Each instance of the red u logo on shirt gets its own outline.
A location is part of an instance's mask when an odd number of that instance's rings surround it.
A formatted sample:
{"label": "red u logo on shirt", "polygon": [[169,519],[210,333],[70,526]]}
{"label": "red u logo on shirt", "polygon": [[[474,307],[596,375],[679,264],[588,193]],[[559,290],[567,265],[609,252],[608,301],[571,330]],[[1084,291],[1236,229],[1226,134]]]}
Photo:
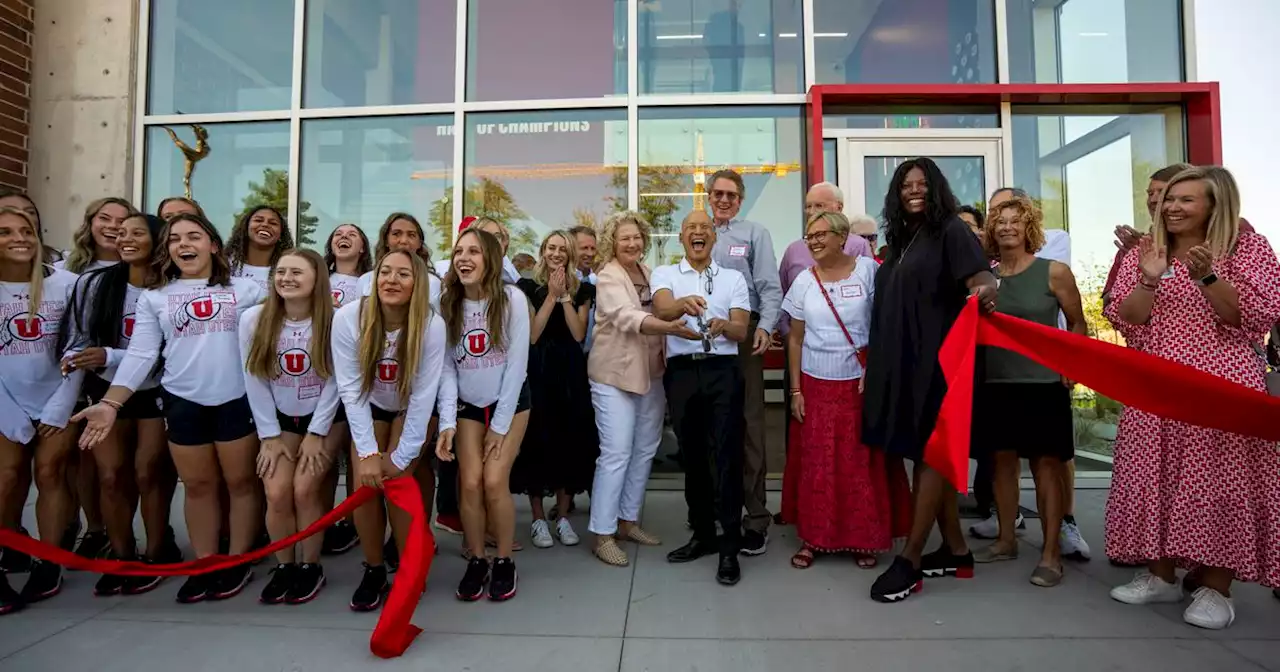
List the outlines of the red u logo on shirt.
{"label": "red u logo on shirt", "polygon": [[491,338],[487,331],[480,329],[476,329],[466,333],[463,337],[463,343],[467,354],[473,357],[482,357],[489,352],[491,345]]}
{"label": "red u logo on shirt", "polygon": [[135,321],[135,316],[131,314],[124,317],[122,323],[122,334],[124,338],[131,338],[134,329]]}
{"label": "red u logo on shirt", "polygon": [[334,308],[341,307],[342,303],[345,293],[342,289],[333,289],[332,291],[333,301]]}
{"label": "red u logo on shirt", "polygon": [[280,354],[279,361],[281,371],[290,376],[300,376],[306,374],[310,369],[310,360],[309,355],[305,350],[298,348],[294,348],[286,351]]}
{"label": "red u logo on shirt", "polygon": [[393,359],[384,359],[376,362],[376,375],[379,382],[386,383],[395,383],[398,378],[398,362]]}
{"label": "red u logo on shirt", "polygon": [[211,297],[202,297],[191,300],[188,304],[187,309],[188,314],[194,319],[200,321],[206,321],[212,319],[217,313],[217,307],[214,303]]}
{"label": "red u logo on shirt", "polygon": [[43,317],[37,314],[24,313],[16,316],[11,320],[11,331],[18,340],[30,341],[38,340],[42,334],[42,327]]}

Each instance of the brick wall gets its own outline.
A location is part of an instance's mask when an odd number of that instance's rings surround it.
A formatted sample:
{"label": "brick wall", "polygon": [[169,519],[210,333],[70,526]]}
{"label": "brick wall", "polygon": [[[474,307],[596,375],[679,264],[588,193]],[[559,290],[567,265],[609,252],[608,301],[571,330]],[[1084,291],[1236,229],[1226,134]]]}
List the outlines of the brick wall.
{"label": "brick wall", "polygon": [[0,0],[0,186],[25,190],[28,186],[28,138],[30,130],[30,97],[32,50],[32,36],[34,16],[33,0]]}

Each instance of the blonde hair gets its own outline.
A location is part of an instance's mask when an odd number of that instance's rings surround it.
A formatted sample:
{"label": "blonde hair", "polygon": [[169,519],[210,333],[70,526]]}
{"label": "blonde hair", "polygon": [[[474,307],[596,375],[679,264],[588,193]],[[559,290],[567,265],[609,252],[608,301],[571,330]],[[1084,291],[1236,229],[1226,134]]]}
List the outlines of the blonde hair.
{"label": "blonde hair", "polygon": [[838,235],[848,236],[851,229],[851,224],[848,218],[843,214],[839,212],[833,212],[825,211],[816,213],[807,220],[804,231],[807,234],[810,227],[817,222],[825,220],[831,227],[830,231]]}
{"label": "blonde hair", "polygon": [[1219,166],[1190,167],[1170,179],[1161,195],[1152,232],[1153,239],[1157,246],[1168,246],[1169,238],[1164,217],[1164,203],[1171,189],[1176,185],[1183,182],[1198,181],[1204,184],[1206,194],[1211,202],[1212,208],[1205,235],[1205,243],[1215,258],[1221,259],[1232,251],[1239,237],[1240,201],[1238,186],[1232,174],[1226,168]]}
{"label": "blonde hair", "polygon": [[561,230],[556,230],[549,233],[540,244],[538,259],[534,272],[533,279],[539,286],[546,286],[549,281],[550,270],[547,265],[545,256],[547,245],[553,237],[560,237],[567,248],[567,257],[565,269],[566,279],[566,291],[569,297],[576,296],[579,286],[579,281],[575,272],[578,266],[576,243],[568,232]]}
{"label": "blonde hair", "polygon": [[[334,311],[328,275],[323,259],[316,251],[294,248],[284,252],[279,259],[293,256],[301,258],[308,262],[315,275],[310,311],[312,323],[312,333],[308,347],[312,367],[321,379],[330,379],[333,369],[330,348],[330,334]],[[286,318],[284,300],[278,293],[274,282],[275,270],[273,265],[268,284],[268,296],[264,303],[252,340],[245,367],[248,373],[262,379],[271,380],[281,375],[277,350],[278,338]]]}
{"label": "blonde hair", "polygon": [[638,212],[631,210],[614,212],[601,225],[598,243],[597,260],[600,266],[604,266],[615,258],[616,254],[615,250],[617,233],[618,228],[628,223],[636,225],[643,239],[643,246],[641,257],[647,256],[651,243],[651,227],[648,221]]}
{"label": "blonde hair", "polygon": [[117,205],[123,207],[126,211],[126,218],[139,213],[127,200],[115,197],[106,197],[94,200],[86,208],[82,223],[73,238],[72,250],[66,259],[64,268],[73,273],[80,274],[96,259],[97,253],[96,244],[92,231],[93,221],[103,208],[109,205]]}
{"label": "blonde hair", "polygon": [[37,226],[31,217],[23,210],[13,207],[0,207],[0,218],[9,215],[20,217],[31,228],[36,241],[37,255],[32,259],[29,280],[29,286],[28,290],[29,306],[28,312],[33,315],[37,314],[42,300],[43,281],[46,276],[45,268],[40,255],[42,248]]}
{"label": "blonde hair", "polygon": [[1043,225],[1043,215],[1038,206],[1027,196],[1015,196],[988,211],[984,228],[986,253],[996,256],[999,252],[999,248],[996,242],[995,230],[999,221],[1000,213],[1007,209],[1014,209],[1019,220],[1025,225],[1025,246],[1026,252],[1033,254],[1042,249],[1045,243],[1045,235]]}
{"label": "blonde hair", "polygon": [[429,273],[426,263],[420,256],[401,251],[390,251],[380,257],[375,265],[374,286],[369,296],[362,298],[360,325],[361,332],[357,347],[358,359],[362,373],[361,395],[366,396],[371,392],[386,340],[386,329],[382,306],[377,289],[377,273],[388,258],[394,255],[403,255],[410,260],[414,283],[410,297],[407,320],[401,329],[396,345],[395,358],[399,365],[396,393],[405,401],[411,394],[413,381],[420,364],[422,346],[432,314],[429,289]]}

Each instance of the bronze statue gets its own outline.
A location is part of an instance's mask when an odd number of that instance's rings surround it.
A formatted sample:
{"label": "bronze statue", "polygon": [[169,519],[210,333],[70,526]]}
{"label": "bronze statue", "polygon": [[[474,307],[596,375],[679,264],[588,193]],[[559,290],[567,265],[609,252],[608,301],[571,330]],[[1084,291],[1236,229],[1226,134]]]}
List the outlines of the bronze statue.
{"label": "bronze statue", "polygon": [[188,145],[169,127],[162,127],[167,132],[173,143],[181,152],[184,157],[184,173],[183,182],[186,198],[193,199],[191,181],[197,163],[207,157],[211,150],[208,144],[208,132],[202,125],[190,124],[196,139],[196,145],[194,149]]}

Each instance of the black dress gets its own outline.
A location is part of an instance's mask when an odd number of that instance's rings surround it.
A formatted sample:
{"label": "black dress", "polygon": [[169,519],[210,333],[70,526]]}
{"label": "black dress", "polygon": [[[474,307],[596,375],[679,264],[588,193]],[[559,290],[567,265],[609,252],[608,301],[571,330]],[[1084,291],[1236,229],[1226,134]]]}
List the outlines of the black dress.
{"label": "black dress", "polygon": [[[570,332],[564,314],[567,304],[557,304],[537,342],[529,347],[528,377],[531,393],[531,414],[528,428],[510,477],[510,488],[513,493],[549,496],[561,488],[572,494],[588,491],[592,485],[599,445],[587,374],[587,360],[581,344]],[[517,286],[524,291],[536,313],[547,297],[548,289],[529,279],[521,279]],[[595,302],[595,286],[582,282],[572,303],[573,309]]]}
{"label": "black dress", "polygon": [[891,249],[876,275],[864,397],[862,435],[864,444],[883,448],[888,454],[919,461],[934,426],[947,388],[938,358],[942,343],[969,296],[964,282],[974,275],[991,268],[974,235],[960,219],[954,217],[938,226],[924,226],[913,239],[909,235],[902,251]]}

